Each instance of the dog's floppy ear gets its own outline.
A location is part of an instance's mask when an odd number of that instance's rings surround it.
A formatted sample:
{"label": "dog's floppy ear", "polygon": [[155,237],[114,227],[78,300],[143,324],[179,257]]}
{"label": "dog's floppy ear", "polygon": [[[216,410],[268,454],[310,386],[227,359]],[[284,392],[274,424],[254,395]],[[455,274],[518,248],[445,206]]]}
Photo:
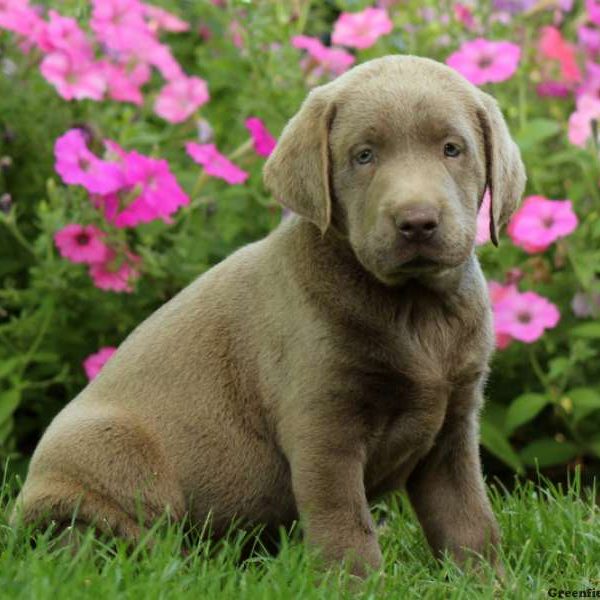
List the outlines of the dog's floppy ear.
{"label": "dog's floppy ear", "polygon": [[281,204],[314,223],[324,233],[330,224],[331,216],[331,199],[330,164],[328,137],[335,114],[335,107],[324,87],[314,88],[302,105],[299,111],[288,123],[284,129],[274,151],[266,162],[263,173],[266,186]]}
{"label": "dog's floppy ear", "polygon": [[478,111],[478,117],[483,134],[484,142],[486,169],[486,184],[489,190],[491,199],[490,208],[490,238],[497,247],[500,228],[507,223],[519,204],[525,187],[526,176],[519,149],[511,137],[501,112],[494,98],[480,91],[481,105]]}

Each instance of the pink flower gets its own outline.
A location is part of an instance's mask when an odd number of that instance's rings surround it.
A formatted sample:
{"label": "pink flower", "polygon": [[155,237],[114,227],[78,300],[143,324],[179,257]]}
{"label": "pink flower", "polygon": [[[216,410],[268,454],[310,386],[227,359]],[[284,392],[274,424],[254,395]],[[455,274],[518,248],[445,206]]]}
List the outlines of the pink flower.
{"label": "pink flower", "polygon": [[181,32],[188,31],[190,27],[188,23],[182,20],[175,15],[161,8],[147,4],[143,6],[143,10],[147,19],[150,29],[154,31],[163,30],[173,32]]}
{"label": "pink flower", "polygon": [[576,106],[576,110],[570,115],[568,136],[571,143],[578,146],[584,147],[588,139],[592,133],[591,122],[600,118],[600,99],[587,95],[582,95],[577,99]]}
{"label": "pink flower", "polygon": [[557,28],[552,26],[545,26],[542,30],[539,42],[539,49],[541,54],[547,58],[558,61],[560,65],[563,82],[574,83],[581,81],[581,72],[576,60],[576,50],[574,45],[567,42]]}
{"label": "pink flower", "polygon": [[374,45],[379,38],[383,35],[389,34],[393,28],[393,24],[388,15],[386,10],[381,8],[374,8],[370,7],[360,12],[354,13],[342,13],[336,22],[334,26],[332,37],[332,43],[362,49],[368,48]]}
{"label": "pink flower", "polygon": [[257,117],[250,117],[244,122],[252,137],[254,148],[257,154],[266,157],[268,157],[276,146],[276,139],[271,134],[261,119]]}
{"label": "pink flower", "polygon": [[557,307],[545,298],[533,292],[529,291],[522,293],[509,293],[493,305],[495,326],[496,332],[526,343],[532,343],[541,337],[546,329],[555,327],[560,319],[560,313]]}
{"label": "pink flower", "polygon": [[572,202],[568,200],[561,201],[548,199],[542,196],[528,196],[522,206],[513,216],[507,228],[507,232],[515,244],[530,253],[541,252],[545,250],[555,241],[572,233],[577,228],[578,220],[572,208]]}
{"label": "pink flower", "polygon": [[466,28],[471,30],[475,28],[476,24],[472,11],[470,7],[464,4],[460,3],[455,3],[453,7],[454,13],[456,20],[463,24]]}
{"label": "pink flower", "polygon": [[[504,285],[495,281],[488,281],[488,290],[493,311],[495,311],[495,306],[502,301],[510,299],[513,296],[518,295],[518,291],[515,284],[511,283]],[[496,340],[496,346],[500,349],[505,349],[512,341],[511,335],[503,331],[498,329],[496,321],[494,321],[495,334]]]}
{"label": "pink flower", "polygon": [[569,97],[572,93],[572,86],[558,81],[544,81],[536,85],[536,91],[539,96],[544,97],[553,97],[564,98]]}
{"label": "pink flower", "polygon": [[91,192],[101,194],[110,193],[120,188],[123,184],[121,170],[118,165],[104,161],[93,154],[87,147],[83,132],[79,129],[72,129],[56,140],[54,149],[55,159],[55,169],[66,184],[81,185]]}
{"label": "pink flower", "polygon": [[123,102],[130,102],[139,106],[143,104],[143,95],[140,87],[150,78],[150,69],[146,64],[138,63],[131,67],[114,63],[109,61],[104,61],[101,63],[104,75],[108,87],[107,92],[109,97],[115,100]]}
{"label": "pink flower", "polygon": [[589,20],[596,25],[600,25],[600,3],[596,0],[586,0],[585,5],[586,10],[587,14]]}
{"label": "pink flower", "polygon": [[446,61],[447,65],[455,69],[472,83],[478,85],[502,82],[512,77],[518,68],[521,52],[520,47],[510,42],[494,42],[481,38],[470,41],[464,42],[459,50],[450,55]]}
{"label": "pink flower", "polygon": [[138,0],[92,0],[93,7],[90,22],[90,27],[100,41],[107,45],[111,49],[119,51],[131,51],[133,46],[139,43],[140,38],[153,37],[144,18],[144,5]]}
{"label": "pink flower", "polygon": [[54,238],[55,243],[61,255],[72,262],[91,264],[105,261],[109,255],[109,248],[102,240],[106,234],[96,227],[92,225],[87,226],[76,224],[71,224],[64,227],[55,233]]}
{"label": "pink flower", "polygon": [[106,87],[106,82],[101,65],[92,62],[83,55],[57,51],[46,55],[40,66],[40,70],[44,78],[55,87],[59,95],[66,100],[81,99],[88,98],[94,100],[102,100]]}
{"label": "pink flower", "polygon": [[206,173],[224,180],[231,185],[244,183],[249,176],[249,174],[241,169],[218,151],[214,144],[199,144],[195,142],[188,142],[185,147],[187,152],[195,162],[203,166]]}
{"label": "pink flower", "polygon": [[117,348],[113,347],[103,347],[97,352],[90,355],[84,360],[83,365],[86,374],[89,380],[94,379],[99,373],[103,367],[110,358],[116,352]]}
{"label": "pink flower", "polygon": [[69,17],[64,17],[55,11],[50,9],[49,14],[49,20],[45,28],[45,34],[44,38],[46,44],[45,51],[61,51],[74,56],[85,57],[87,61],[93,58],[93,50],[84,31],[80,28],[76,20]]}
{"label": "pink flower", "polygon": [[34,45],[39,46],[43,39],[43,33],[46,27],[46,23],[40,18],[35,9],[28,5],[28,0],[0,0],[0,29],[5,29],[22,36]]}
{"label": "pink flower", "polygon": [[491,197],[488,189],[486,189],[481,206],[478,213],[477,222],[476,244],[481,245],[490,241],[490,218],[489,220]]}
{"label": "pink flower", "polygon": [[340,48],[330,48],[325,46],[316,38],[300,35],[292,38],[292,45],[296,48],[306,50],[311,60],[306,62],[304,66],[307,70],[311,70],[314,66],[313,73],[315,77],[321,77],[324,73],[334,77],[340,75],[349,69],[356,60],[353,55]]}
{"label": "pink flower", "polygon": [[171,223],[171,217],[180,207],[189,203],[189,198],[179,185],[166,160],[156,159],[142,155],[134,151],[127,152],[111,141],[106,141],[107,148],[121,167],[123,180],[121,187],[113,192],[93,199],[95,206],[103,208],[106,218],[116,226],[122,228],[131,227],[158,219]]}
{"label": "pink flower", "polygon": [[600,30],[594,27],[580,26],[577,31],[579,44],[589,56],[595,57],[600,51]]}
{"label": "pink flower", "polygon": [[100,289],[107,291],[124,292],[131,293],[133,289],[131,282],[139,277],[139,272],[135,266],[140,262],[141,258],[129,252],[124,256],[118,256],[112,253],[107,261],[90,265],[89,272],[95,286]]}
{"label": "pink flower", "polygon": [[586,67],[585,78],[582,84],[577,88],[577,97],[585,96],[589,96],[596,100],[600,100],[600,66],[592,62],[587,62]]}
{"label": "pink flower", "polygon": [[166,120],[172,123],[179,123],[184,121],[190,117],[198,108],[209,100],[209,95],[207,86],[205,81],[197,77],[184,77],[171,81],[164,86],[156,100],[154,109],[157,114]]}

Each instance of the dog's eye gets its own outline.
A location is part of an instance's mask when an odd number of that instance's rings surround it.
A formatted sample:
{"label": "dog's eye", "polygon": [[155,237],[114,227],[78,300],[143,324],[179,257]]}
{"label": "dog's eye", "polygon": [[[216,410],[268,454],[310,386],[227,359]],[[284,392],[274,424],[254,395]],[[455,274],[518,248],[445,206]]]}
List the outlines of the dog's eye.
{"label": "dog's eye", "polygon": [[460,148],[455,144],[451,143],[446,143],[444,146],[444,155],[448,157],[453,157],[453,158],[458,156],[462,153],[461,152]]}
{"label": "dog's eye", "polygon": [[369,163],[373,161],[374,156],[373,155],[373,151],[369,149],[363,149],[356,155],[355,159],[358,164],[364,165]]}

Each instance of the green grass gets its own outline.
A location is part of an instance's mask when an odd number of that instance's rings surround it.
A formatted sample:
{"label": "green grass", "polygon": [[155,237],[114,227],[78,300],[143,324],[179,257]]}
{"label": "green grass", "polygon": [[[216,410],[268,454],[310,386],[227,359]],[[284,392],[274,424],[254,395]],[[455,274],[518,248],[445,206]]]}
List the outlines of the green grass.
{"label": "green grass", "polygon": [[15,532],[6,525],[12,492],[6,485],[0,495],[0,597],[42,600],[65,598],[126,598],[150,600],[155,598],[232,599],[254,598],[329,599],[348,597],[405,599],[410,598],[545,598],[549,588],[575,590],[600,589],[600,521],[594,490],[582,489],[577,477],[566,490],[544,481],[540,488],[530,482],[519,484],[511,493],[492,486],[490,493],[503,533],[503,557],[507,573],[504,583],[497,582],[488,566],[478,575],[463,573],[449,558],[440,563],[431,557],[420,529],[403,496],[397,495],[375,510],[388,521],[379,534],[385,558],[385,575],[373,575],[352,592],[340,568],[322,574],[297,537],[283,535],[278,555],[270,555],[260,549],[242,563],[239,557],[244,535],[237,532],[219,544],[193,543],[175,525],[148,532],[147,540],[155,540],[152,544],[142,542],[133,552],[122,543],[103,543],[87,532],[78,551],[74,553],[68,548],[52,548],[50,531],[35,534],[32,541],[29,532]]}

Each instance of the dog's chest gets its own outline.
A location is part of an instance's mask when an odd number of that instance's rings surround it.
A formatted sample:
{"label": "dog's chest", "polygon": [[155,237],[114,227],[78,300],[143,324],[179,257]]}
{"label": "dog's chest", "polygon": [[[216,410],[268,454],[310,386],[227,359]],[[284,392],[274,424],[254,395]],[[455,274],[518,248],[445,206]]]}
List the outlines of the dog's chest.
{"label": "dog's chest", "polygon": [[365,366],[369,365],[379,375],[365,378],[364,397],[368,397],[371,413],[368,422],[368,460],[366,478],[367,489],[378,493],[402,485],[417,461],[429,451],[443,425],[451,403],[455,401],[453,392],[464,384],[479,379],[487,361],[487,350],[474,329],[466,326],[460,318],[438,306],[425,304],[420,306],[413,304],[399,312],[396,325],[380,343],[373,345],[365,356]]}

